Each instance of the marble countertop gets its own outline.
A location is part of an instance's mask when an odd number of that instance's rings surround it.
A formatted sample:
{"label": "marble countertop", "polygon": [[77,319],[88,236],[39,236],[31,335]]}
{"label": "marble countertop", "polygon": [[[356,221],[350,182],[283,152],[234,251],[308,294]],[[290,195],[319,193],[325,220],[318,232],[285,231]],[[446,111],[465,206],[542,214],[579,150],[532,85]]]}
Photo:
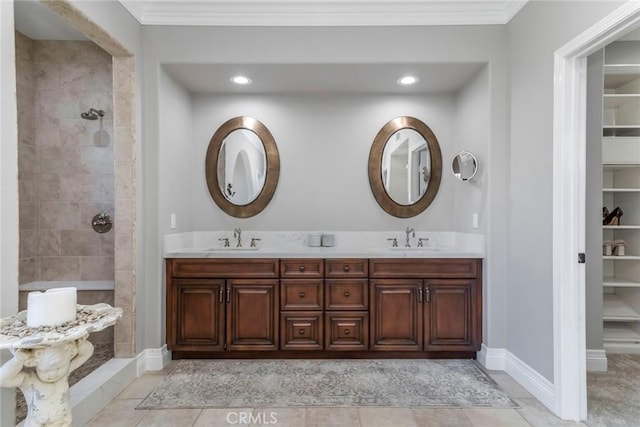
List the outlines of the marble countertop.
{"label": "marble countertop", "polygon": [[[233,238],[233,233],[225,231],[212,231],[208,232],[193,232],[165,235],[164,258],[484,258],[484,237],[480,235],[454,232],[415,232],[416,237],[411,236],[409,240],[410,248],[405,247],[407,234],[400,232],[267,232],[242,231],[242,247],[236,247],[237,239]],[[310,247],[308,243],[310,234],[333,234],[335,243],[333,247]],[[252,238],[260,239],[255,248],[249,246]],[[418,247],[418,238],[429,239],[423,242],[424,247]],[[397,239],[398,247],[392,247],[392,242],[387,239]],[[230,247],[224,247],[224,239],[229,239]]]}

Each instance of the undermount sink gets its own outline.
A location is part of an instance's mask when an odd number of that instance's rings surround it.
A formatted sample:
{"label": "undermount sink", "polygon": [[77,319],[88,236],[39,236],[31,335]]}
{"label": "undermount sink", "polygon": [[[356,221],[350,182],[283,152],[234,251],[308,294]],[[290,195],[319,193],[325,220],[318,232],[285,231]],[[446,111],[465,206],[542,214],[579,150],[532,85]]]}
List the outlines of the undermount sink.
{"label": "undermount sink", "polygon": [[216,248],[195,248],[191,251],[198,252],[236,252],[257,251],[262,248],[254,247],[220,247]]}
{"label": "undermount sink", "polygon": [[444,249],[443,248],[435,247],[389,247],[388,250],[395,251],[401,251],[422,252],[437,252],[444,251]]}

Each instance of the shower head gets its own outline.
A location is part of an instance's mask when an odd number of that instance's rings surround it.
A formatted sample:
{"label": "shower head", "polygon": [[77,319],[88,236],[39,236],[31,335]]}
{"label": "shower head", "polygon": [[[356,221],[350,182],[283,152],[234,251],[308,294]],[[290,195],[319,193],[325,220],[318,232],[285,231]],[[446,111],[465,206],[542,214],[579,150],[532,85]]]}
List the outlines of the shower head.
{"label": "shower head", "polygon": [[93,108],[90,108],[88,112],[84,112],[80,114],[83,119],[92,120],[97,120],[100,116],[100,118],[104,116],[104,111],[102,110],[97,110]]}

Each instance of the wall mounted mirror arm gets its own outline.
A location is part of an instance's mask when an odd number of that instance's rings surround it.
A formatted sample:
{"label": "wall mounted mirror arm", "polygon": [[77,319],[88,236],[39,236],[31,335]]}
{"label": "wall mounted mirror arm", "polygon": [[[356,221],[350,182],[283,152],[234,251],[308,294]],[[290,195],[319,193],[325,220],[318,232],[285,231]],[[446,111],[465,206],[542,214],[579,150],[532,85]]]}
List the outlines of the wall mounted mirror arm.
{"label": "wall mounted mirror arm", "polygon": [[251,117],[236,117],[229,120],[217,129],[210,141],[207,151],[205,163],[205,172],[208,189],[215,203],[228,215],[239,218],[248,218],[260,213],[269,203],[275,192],[279,178],[280,166],[279,153],[273,136],[261,122]]}

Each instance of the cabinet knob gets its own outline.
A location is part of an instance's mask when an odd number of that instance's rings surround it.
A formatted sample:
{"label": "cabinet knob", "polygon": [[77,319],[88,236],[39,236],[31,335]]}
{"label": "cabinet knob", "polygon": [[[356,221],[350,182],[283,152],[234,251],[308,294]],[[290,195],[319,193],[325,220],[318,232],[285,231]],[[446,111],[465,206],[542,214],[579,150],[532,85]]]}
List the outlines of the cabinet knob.
{"label": "cabinet knob", "polygon": [[345,272],[349,272],[350,271],[350,267],[349,265],[345,265],[343,268],[344,273]]}
{"label": "cabinet knob", "polygon": [[299,271],[301,272],[304,272],[305,271],[305,267],[306,266],[302,265],[299,267]]}
{"label": "cabinet knob", "polygon": [[305,296],[305,292],[300,292],[299,295],[300,298],[304,298]]}
{"label": "cabinet knob", "polygon": [[345,329],[344,332],[345,335],[349,335],[350,334],[350,330],[349,329]]}
{"label": "cabinet knob", "polygon": [[300,335],[304,335],[305,334],[305,330],[303,329],[299,329],[299,333]]}
{"label": "cabinet knob", "polygon": [[350,296],[350,292],[349,291],[345,291],[344,294],[345,297],[349,297]]}

